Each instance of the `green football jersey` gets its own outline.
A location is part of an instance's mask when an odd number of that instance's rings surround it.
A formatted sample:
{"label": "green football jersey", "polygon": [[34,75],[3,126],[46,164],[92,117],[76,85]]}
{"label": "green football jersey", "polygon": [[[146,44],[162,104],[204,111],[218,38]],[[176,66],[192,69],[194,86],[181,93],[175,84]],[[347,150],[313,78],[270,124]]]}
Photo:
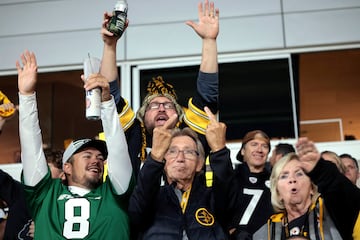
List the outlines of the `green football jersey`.
{"label": "green football jersey", "polygon": [[35,225],[35,239],[91,239],[95,240],[104,239],[129,239],[129,220],[126,212],[129,198],[129,194],[117,195],[114,193],[109,178],[100,186],[83,196],[79,196],[75,195],[69,191],[67,186],[61,183],[60,179],[52,179],[49,173],[34,187],[25,186],[28,203],[34,217]]}

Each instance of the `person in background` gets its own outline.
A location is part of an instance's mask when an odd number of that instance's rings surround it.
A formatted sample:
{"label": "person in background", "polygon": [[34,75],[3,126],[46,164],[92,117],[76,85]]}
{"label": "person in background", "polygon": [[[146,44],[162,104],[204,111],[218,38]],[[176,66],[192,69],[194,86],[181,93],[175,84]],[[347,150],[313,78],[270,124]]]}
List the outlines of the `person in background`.
{"label": "person in background", "polygon": [[344,174],[345,172],[345,167],[342,162],[340,158],[335,152],[327,150],[324,151],[320,153],[322,159],[332,162],[336,165],[340,172]]}
{"label": "person in background", "polygon": [[4,239],[5,228],[6,226],[6,222],[8,215],[8,208],[6,202],[1,199],[0,200],[0,239]]}
{"label": "person in background", "polygon": [[[0,199],[1,207],[0,211],[1,219],[0,239],[18,239],[31,240],[32,238],[29,233],[29,228],[31,221],[31,217],[30,212],[26,204],[24,190],[22,184],[14,179],[7,173],[0,169]],[[14,116],[16,111],[16,106],[9,100],[5,94],[0,91],[0,136],[2,131],[1,131],[7,120],[8,120]]]}
{"label": "person in background", "polygon": [[51,174],[52,178],[59,178],[63,180],[65,180],[65,175],[62,168],[62,161],[63,151],[61,150],[54,150],[50,148],[46,148],[48,149],[44,149],[44,152],[46,160],[50,169]]}
{"label": "person in background", "polygon": [[[64,172],[62,168],[62,159],[63,151],[59,150],[53,150],[50,148],[45,148],[44,151],[45,157],[51,173],[51,177],[54,179],[58,178],[62,180],[63,181],[67,180],[66,179]],[[30,227],[29,234],[33,237],[35,233],[35,225],[34,221],[32,221]]]}
{"label": "person in background", "polygon": [[277,213],[270,217],[268,222],[254,234],[254,239],[259,240],[311,239],[331,240],[332,239],[360,239],[360,191],[342,175],[334,164],[321,158],[319,153],[314,143],[306,138],[300,138],[296,144],[296,150],[298,154],[292,153],[287,155],[278,161],[274,166],[271,176],[271,201]]}
{"label": "person in background", "polygon": [[16,239],[31,240],[32,238],[29,234],[29,229],[31,221],[31,215],[27,205],[25,197],[24,188],[22,184],[14,179],[7,173],[0,169],[0,199],[2,206],[3,211],[0,213],[5,213],[2,217],[1,223],[4,227],[3,238],[0,239]]}
{"label": "person in background", "polygon": [[345,175],[355,186],[357,182],[357,181],[360,177],[358,161],[353,157],[349,154],[342,154],[339,156],[345,168]]}
{"label": "person in background", "polygon": [[126,134],[135,175],[136,177],[152,146],[152,139],[153,129],[158,126],[162,126],[172,115],[177,114],[178,120],[170,127],[189,127],[198,133],[207,153],[210,151],[205,138],[205,128],[209,122],[205,113],[203,110],[205,106],[209,107],[214,114],[218,111],[218,72],[217,49],[217,38],[219,30],[219,10],[214,8],[214,3],[204,0],[204,3],[199,3],[198,8],[199,21],[196,23],[187,20],[186,24],[193,28],[196,33],[202,40],[202,54],[200,67],[197,82],[197,94],[189,100],[186,111],[178,104],[176,94],[173,86],[165,82],[161,76],[153,78],[149,83],[147,89],[148,93],[144,99],[142,104],[136,115],[129,105],[126,99],[122,98],[120,95],[118,71],[116,64],[116,46],[118,38],[108,31],[107,26],[112,14],[104,14],[103,26],[101,31],[103,38],[104,44],[101,68],[100,73],[112,81],[110,83],[111,92],[114,96],[117,103],[117,108],[119,113],[119,117]]}
{"label": "person in background", "polygon": [[292,144],[284,143],[278,143],[272,151],[272,153],[269,159],[270,165],[271,166],[270,171],[271,173],[271,169],[275,164],[276,162],[284,156],[289,153],[295,152],[295,149],[293,145]]}
{"label": "person in background", "polygon": [[[231,202],[223,202],[231,198],[232,190],[226,191],[227,187],[231,188],[231,179],[224,170],[232,168],[229,149],[227,149],[225,143],[226,128],[225,124],[217,122],[215,117],[208,108],[204,109],[209,116],[210,122],[206,130],[206,138],[211,148],[210,161],[214,174],[214,185],[209,189],[201,179],[200,173],[205,161],[204,149],[196,133],[189,128],[171,128],[177,120],[176,114],[170,117],[163,126],[159,126],[154,129],[152,150],[140,171],[137,184],[131,197],[129,208],[129,215],[132,222],[140,234],[140,239],[164,239],[168,240],[182,239],[213,240],[228,239],[228,234],[223,228],[226,224],[226,219],[233,211]],[[166,184],[161,187],[160,183],[164,171],[166,176]]]}
{"label": "person in background", "polygon": [[237,208],[234,213],[229,228],[232,238],[238,240],[243,240],[252,239],[252,234],[262,226],[273,212],[270,199],[270,184],[269,180],[270,176],[270,172],[264,167],[270,151],[270,139],[266,133],[260,130],[254,130],[249,132],[243,137],[241,148],[237,155],[237,158],[242,164],[237,165],[234,172],[234,184],[238,192]]}
{"label": "person in background", "polygon": [[[59,179],[53,179],[46,161],[43,146],[39,123],[36,96],[37,72],[37,61],[34,53],[26,51],[21,56],[22,67],[17,60],[16,65],[18,73],[19,103],[19,129],[21,150],[23,165],[22,182],[25,187],[25,194],[36,225],[35,234],[35,239],[101,239],[129,239],[130,232],[127,211],[129,196],[133,188],[132,169],[125,136],[118,119],[114,100],[110,93],[108,80],[99,74],[91,75],[85,82],[83,89],[88,90],[97,87],[101,87],[101,120],[107,142],[94,139],[81,139],[71,142],[65,150],[62,159],[63,168],[66,178],[65,183]],[[104,159],[108,159],[108,177],[104,183],[103,179]]]}
{"label": "person in background", "polygon": [[0,135],[1,135],[3,127],[4,126],[6,121],[12,117],[13,117],[16,111],[16,107],[8,98],[4,93],[0,91]]}

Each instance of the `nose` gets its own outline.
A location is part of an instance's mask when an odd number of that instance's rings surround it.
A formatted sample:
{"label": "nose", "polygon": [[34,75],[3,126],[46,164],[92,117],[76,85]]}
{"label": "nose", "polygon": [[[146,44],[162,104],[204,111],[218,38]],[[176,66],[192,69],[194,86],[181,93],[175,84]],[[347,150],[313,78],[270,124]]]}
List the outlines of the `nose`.
{"label": "nose", "polygon": [[296,183],[296,179],[294,177],[290,177],[289,180],[290,185],[291,184]]}
{"label": "nose", "polygon": [[165,111],[164,103],[159,103],[159,111]]}
{"label": "nose", "polygon": [[179,151],[176,157],[176,161],[181,161],[179,162],[185,161],[185,158],[184,151]]}
{"label": "nose", "polygon": [[94,163],[98,164],[103,162],[104,161],[101,157],[100,159],[97,155],[92,155],[90,159],[91,164],[92,163]]}
{"label": "nose", "polygon": [[257,150],[259,152],[263,152],[263,147],[260,143],[259,145],[258,143],[256,151]]}

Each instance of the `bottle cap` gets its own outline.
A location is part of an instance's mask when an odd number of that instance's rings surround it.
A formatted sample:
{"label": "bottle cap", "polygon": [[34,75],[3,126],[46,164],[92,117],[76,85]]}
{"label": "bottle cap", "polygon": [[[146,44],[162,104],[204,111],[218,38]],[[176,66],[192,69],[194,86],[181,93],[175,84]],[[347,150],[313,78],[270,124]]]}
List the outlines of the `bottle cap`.
{"label": "bottle cap", "polygon": [[114,10],[117,11],[127,12],[127,2],[123,0],[119,0],[115,5]]}

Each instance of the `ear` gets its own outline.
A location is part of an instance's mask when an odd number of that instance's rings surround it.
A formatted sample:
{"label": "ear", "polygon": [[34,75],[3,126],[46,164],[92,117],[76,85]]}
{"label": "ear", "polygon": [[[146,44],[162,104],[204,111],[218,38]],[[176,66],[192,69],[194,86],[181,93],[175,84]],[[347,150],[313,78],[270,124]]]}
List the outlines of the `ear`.
{"label": "ear", "polygon": [[[244,157],[245,151],[245,147],[241,149],[241,153],[242,157]],[[245,159],[243,158],[244,163],[245,161]]]}
{"label": "ear", "polygon": [[67,162],[65,164],[64,162],[63,168],[63,172],[66,174],[70,174],[71,172],[72,167],[71,163]]}
{"label": "ear", "polygon": [[314,196],[314,185],[311,183],[310,195],[311,197]]}
{"label": "ear", "polygon": [[196,168],[196,172],[200,172],[202,169],[204,165],[204,160],[203,159],[199,159],[197,162]]}

